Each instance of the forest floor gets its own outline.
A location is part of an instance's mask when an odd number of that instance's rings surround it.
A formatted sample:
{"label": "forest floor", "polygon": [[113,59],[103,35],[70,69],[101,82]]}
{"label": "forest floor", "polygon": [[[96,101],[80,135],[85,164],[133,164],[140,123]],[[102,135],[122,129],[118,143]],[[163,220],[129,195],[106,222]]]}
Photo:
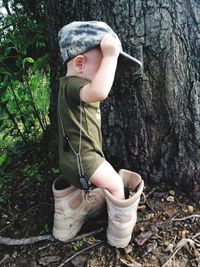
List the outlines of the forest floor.
{"label": "forest floor", "polygon": [[[179,192],[163,184],[157,186],[145,186],[146,201],[141,202],[138,209],[138,220],[133,232],[133,236],[129,246],[124,250],[115,249],[106,243],[107,214],[106,209],[99,217],[89,221],[84,225],[78,235],[78,239],[65,243],[55,240],[50,236],[52,228],[54,207],[54,202],[51,187],[53,181],[58,174],[53,173],[51,169],[47,170],[43,169],[43,179],[37,174],[37,179],[34,179],[34,170],[32,173],[32,178],[27,179],[19,166],[29,164],[25,161],[19,161],[5,170],[11,174],[5,185],[0,187],[0,208],[1,212],[0,227],[0,267],[39,267],[39,266],[60,267],[64,266],[93,267],[129,266],[140,267],[157,267],[161,266],[166,267],[176,267],[195,266],[200,267],[200,209],[195,203],[188,199],[186,194]],[[39,237],[46,237],[47,240],[35,242],[31,237]],[[23,244],[24,240],[25,237],[32,244]],[[13,240],[21,243],[21,245],[12,245]],[[30,169],[35,167],[29,165],[29,174],[31,174]],[[11,238],[12,240],[4,239],[4,237]],[[16,177],[11,177],[13,173]]]}

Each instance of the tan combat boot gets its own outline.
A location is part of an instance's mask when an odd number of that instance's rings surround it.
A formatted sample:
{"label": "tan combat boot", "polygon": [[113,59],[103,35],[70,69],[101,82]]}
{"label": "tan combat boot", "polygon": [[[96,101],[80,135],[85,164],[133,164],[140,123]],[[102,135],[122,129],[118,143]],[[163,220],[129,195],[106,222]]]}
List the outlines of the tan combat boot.
{"label": "tan combat boot", "polygon": [[104,189],[107,204],[108,214],[107,240],[109,244],[118,248],[125,248],[129,243],[131,239],[133,230],[137,220],[137,209],[142,191],[143,191],[144,183],[139,174],[129,171],[121,169],[119,173],[123,180],[125,191],[126,192],[127,190],[129,195],[127,199],[123,200],[118,199],[112,195],[107,189]]}
{"label": "tan combat boot", "polygon": [[104,194],[102,190],[97,188],[92,190],[89,192],[85,193],[85,191],[72,186],[67,185],[63,178],[57,178],[54,182],[52,187],[55,201],[54,225],[53,228],[53,236],[61,241],[67,241],[71,239],[76,236],[79,231],[86,220],[100,213],[103,208],[105,202],[105,198]]}

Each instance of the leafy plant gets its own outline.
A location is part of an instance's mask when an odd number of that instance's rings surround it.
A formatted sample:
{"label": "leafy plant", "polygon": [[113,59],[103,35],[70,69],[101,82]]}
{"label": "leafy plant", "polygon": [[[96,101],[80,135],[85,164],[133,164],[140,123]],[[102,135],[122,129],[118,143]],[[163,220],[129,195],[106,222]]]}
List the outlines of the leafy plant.
{"label": "leafy plant", "polygon": [[25,176],[28,181],[30,181],[34,179],[35,179],[39,182],[42,182],[43,180],[44,179],[39,170],[39,164],[32,165],[26,164],[28,165],[23,166],[22,172],[24,176]]}
{"label": "leafy plant", "polygon": [[[0,189],[4,190],[11,183],[16,171],[22,174],[27,181],[31,181],[35,179],[39,182],[43,181],[43,176],[41,173],[41,166],[44,162],[44,160],[38,163],[38,157],[42,159],[43,151],[40,145],[43,141],[42,137],[46,136],[49,123],[48,113],[50,99],[49,73],[49,65],[48,42],[46,36],[46,27],[43,8],[44,0],[32,1],[16,0],[6,1],[0,1],[0,7],[4,7],[8,14],[4,15],[0,14]],[[11,170],[12,163],[21,161],[20,167],[16,163],[16,170]],[[24,166],[22,162],[28,162],[26,159],[30,162]]]}
{"label": "leafy plant", "polygon": [[77,240],[79,241],[72,242],[73,247],[75,251],[79,250],[83,247],[85,242],[82,240]]}
{"label": "leafy plant", "polygon": [[4,140],[8,137],[12,136],[14,140],[21,139],[25,143],[37,139],[38,135],[45,132],[48,122],[49,88],[49,77],[48,62],[47,41],[45,31],[46,26],[43,17],[43,8],[42,10],[43,1],[37,1],[37,6],[23,1],[13,1],[4,1],[2,2],[7,11],[7,15],[2,17],[0,21],[0,34],[1,38],[0,49],[0,111],[1,115],[0,124],[0,131]]}
{"label": "leafy plant", "polygon": [[13,179],[13,175],[12,173],[8,173],[4,171],[1,169],[0,170],[0,190],[2,190],[8,187],[8,186],[12,180]]}
{"label": "leafy plant", "polygon": [[0,155],[0,168],[3,169],[6,165],[8,163],[9,159],[8,155],[6,153],[2,153],[4,154]]}
{"label": "leafy plant", "polygon": [[2,114],[3,115],[0,120],[0,130],[4,132],[3,139],[9,135],[15,138],[19,137],[25,142],[32,140],[33,138],[36,140],[38,135],[42,132],[44,133],[47,126],[49,122],[48,118],[49,98],[49,78],[48,73],[38,72],[40,71],[33,72],[30,68],[26,76],[23,81],[14,80],[10,81],[4,94],[0,100],[0,104],[3,109]]}
{"label": "leafy plant", "polygon": [[42,232],[43,235],[44,233],[44,235],[49,233],[50,231],[49,232],[49,227],[47,223],[45,224],[44,224]]}
{"label": "leafy plant", "polygon": [[60,169],[56,168],[51,168],[51,173],[54,174],[60,174],[61,173]]}

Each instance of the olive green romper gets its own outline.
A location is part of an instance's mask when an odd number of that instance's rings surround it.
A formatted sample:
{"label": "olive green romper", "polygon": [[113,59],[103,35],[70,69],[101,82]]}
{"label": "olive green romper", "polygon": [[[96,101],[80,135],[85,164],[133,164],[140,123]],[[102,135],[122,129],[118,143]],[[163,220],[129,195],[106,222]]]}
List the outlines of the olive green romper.
{"label": "olive green romper", "polygon": [[100,109],[100,102],[90,103],[80,103],[80,89],[90,81],[74,76],[66,76],[60,79],[60,86],[58,98],[58,120],[59,142],[59,165],[63,173],[65,179],[71,184],[79,188],[81,188],[79,180],[79,173],[78,169],[77,158],[70,146],[68,148],[65,152],[63,148],[64,142],[64,135],[66,133],[75,151],[78,153],[80,140],[80,108],[82,112],[82,123],[81,146],[81,156],[83,169],[88,178],[89,179],[95,171],[105,159],[102,150],[101,118]]}

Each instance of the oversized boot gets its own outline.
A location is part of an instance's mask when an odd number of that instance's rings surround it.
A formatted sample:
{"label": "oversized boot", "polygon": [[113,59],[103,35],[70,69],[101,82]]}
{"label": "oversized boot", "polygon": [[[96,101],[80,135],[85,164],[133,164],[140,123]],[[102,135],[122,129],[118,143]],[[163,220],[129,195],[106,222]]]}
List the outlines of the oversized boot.
{"label": "oversized boot", "polygon": [[131,239],[133,230],[137,220],[137,209],[143,189],[144,183],[139,174],[129,171],[123,169],[119,171],[119,173],[123,180],[125,192],[128,191],[128,197],[124,200],[120,200],[115,197],[106,189],[104,189],[107,205],[108,217],[107,240],[109,244],[118,248],[125,248],[129,243]]}
{"label": "oversized boot", "polygon": [[77,188],[71,185],[67,185],[63,178],[59,178],[54,181],[52,188],[54,196],[55,204],[54,222],[53,231],[53,236],[61,241],[67,241],[75,237],[79,231],[86,220],[100,213],[103,208],[105,201],[105,197],[102,189],[94,189],[85,193],[85,191]]}

